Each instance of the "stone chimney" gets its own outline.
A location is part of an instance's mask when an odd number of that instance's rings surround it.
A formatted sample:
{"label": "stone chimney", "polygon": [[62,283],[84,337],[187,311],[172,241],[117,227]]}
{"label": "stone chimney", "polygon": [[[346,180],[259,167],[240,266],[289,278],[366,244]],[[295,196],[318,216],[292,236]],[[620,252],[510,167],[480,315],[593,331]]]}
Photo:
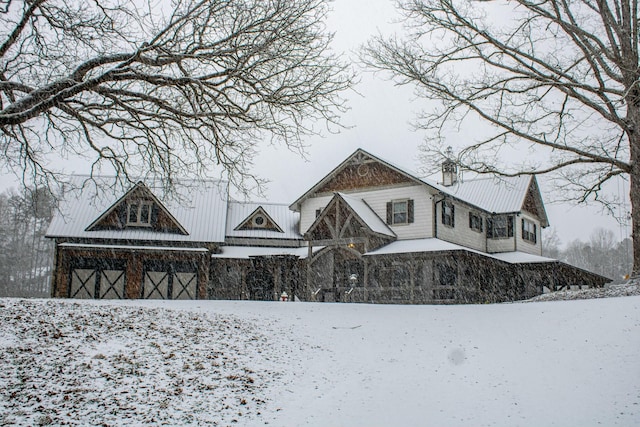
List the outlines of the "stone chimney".
{"label": "stone chimney", "polygon": [[451,146],[447,147],[446,156],[447,158],[443,161],[442,166],[443,182],[441,183],[445,186],[451,186],[457,182],[457,165],[453,158],[453,151]]}

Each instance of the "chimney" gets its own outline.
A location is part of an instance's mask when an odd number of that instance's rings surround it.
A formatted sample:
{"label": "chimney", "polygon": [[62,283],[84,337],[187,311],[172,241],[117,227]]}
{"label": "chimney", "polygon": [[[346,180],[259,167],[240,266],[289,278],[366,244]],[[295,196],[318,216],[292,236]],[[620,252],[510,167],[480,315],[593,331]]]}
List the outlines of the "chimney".
{"label": "chimney", "polygon": [[441,183],[445,186],[451,186],[457,182],[457,166],[456,161],[452,160],[453,156],[452,146],[448,146],[446,153],[447,158],[443,161],[442,166],[443,182]]}

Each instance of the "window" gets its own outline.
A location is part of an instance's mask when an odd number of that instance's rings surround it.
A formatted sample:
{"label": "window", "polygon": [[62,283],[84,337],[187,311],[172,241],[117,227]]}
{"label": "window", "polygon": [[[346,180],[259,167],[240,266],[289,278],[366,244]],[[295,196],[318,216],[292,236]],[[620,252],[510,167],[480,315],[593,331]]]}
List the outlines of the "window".
{"label": "window", "polygon": [[499,216],[491,219],[487,219],[487,237],[492,238],[504,238],[513,237],[513,216]]}
{"label": "window", "polygon": [[320,215],[322,211],[322,209],[316,209],[315,212],[315,216],[317,219]]}
{"label": "window", "polygon": [[442,222],[443,224],[451,227],[455,227],[455,207],[451,202],[443,201],[442,206]]}
{"label": "window", "polygon": [[528,241],[534,244],[537,242],[537,232],[536,234],[537,229],[536,224],[526,219],[522,219],[522,236],[523,240]]}
{"label": "window", "polygon": [[132,226],[151,226],[152,202],[146,201],[141,201],[128,204],[127,209],[127,225]]}
{"label": "window", "polygon": [[389,202],[387,204],[387,224],[394,225],[414,223],[413,212],[413,200],[409,199],[407,200],[401,200]]}
{"label": "window", "polygon": [[393,202],[393,224],[403,224],[407,223],[407,204],[406,200],[401,202]]}
{"label": "window", "polygon": [[264,217],[261,215],[257,215],[253,218],[252,222],[255,227],[261,228],[265,226],[266,225],[266,221]]}
{"label": "window", "polygon": [[478,215],[471,212],[469,214],[469,228],[478,232],[482,232],[483,230],[483,221],[482,217]]}

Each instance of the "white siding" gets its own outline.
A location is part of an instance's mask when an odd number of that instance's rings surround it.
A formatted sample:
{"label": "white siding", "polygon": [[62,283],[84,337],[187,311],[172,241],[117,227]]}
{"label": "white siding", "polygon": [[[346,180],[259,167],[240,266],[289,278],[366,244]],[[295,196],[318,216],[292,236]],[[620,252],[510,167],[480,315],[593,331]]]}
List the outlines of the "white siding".
{"label": "white siding", "polygon": [[[417,185],[410,186],[360,192],[353,192],[345,193],[352,197],[363,199],[369,206],[382,220],[386,222],[386,204],[393,200],[414,199],[414,222],[406,225],[389,226],[396,234],[399,240],[424,238],[433,237],[433,210],[432,199],[427,186]],[[333,196],[328,195],[319,197],[313,197],[304,201],[301,206],[300,232],[304,234],[313,223],[316,217],[315,213],[317,209],[325,208]]]}
{"label": "white siding", "polygon": [[[447,226],[442,223],[442,202],[439,202],[436,206],[437,237],[443,240],[481,251],[486,251],[486,227],[485,218],[479,211],[473,210],[464,205],[453,202],[454,208],[454,227]],[[474,230],[469,227],[469,211],[479,214],[483,219],[483,231],[479,232]]]}
{"label": "white siding", "polygon": [[[515,232],[517,239],[517,251],[523,252],[535,255],[542,255],[541,238],[541,229],[539,220],[524,212],[514,218],[516,219],[515,227]],[[529,221],[536,225],[536,244],[522,238],[522,222],[523,218]]]}
{"label": "white siding", "polygon": [[487,239],[487,252],[491,253],[510,252],[515,251],[515,246],[514,237],[504,238]]}

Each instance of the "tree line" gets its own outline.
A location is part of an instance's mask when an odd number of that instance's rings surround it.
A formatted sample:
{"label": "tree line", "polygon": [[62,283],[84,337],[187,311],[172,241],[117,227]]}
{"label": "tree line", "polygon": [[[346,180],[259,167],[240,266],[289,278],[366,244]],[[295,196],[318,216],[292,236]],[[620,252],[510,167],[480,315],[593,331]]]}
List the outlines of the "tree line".
{"label": "tree line", "polygon": [[55,202],[47,190],[24,189],[20,192],[14,189],[10,189],[0,193],[0,296],[33,297],[44,297],[49,296],[50,279],[53,260],[53,242],[45,238],[46,231],[50,223],[55,206]]}
{"label": "tree line", "polygon": [[542,244],[542,252],[543,256],[560,260],[580,268],[611,278],[614,282],[622,280],[631,274],[633,266],[632,240],[628,237],[621,240],[616,239],[614,232],[608,229],[596,228],[585,242],[577,238],[563,246],[557,234],[553,229],[545,235]]}

